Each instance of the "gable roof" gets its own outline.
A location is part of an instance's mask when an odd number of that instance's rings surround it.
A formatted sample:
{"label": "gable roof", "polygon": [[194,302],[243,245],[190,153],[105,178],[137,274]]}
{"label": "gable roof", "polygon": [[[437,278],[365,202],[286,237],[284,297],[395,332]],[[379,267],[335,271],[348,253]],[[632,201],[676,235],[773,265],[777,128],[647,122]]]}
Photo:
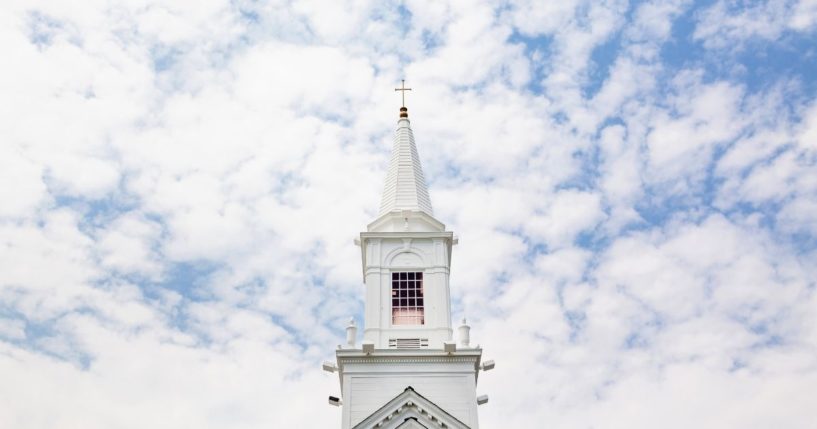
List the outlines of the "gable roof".
{"label": "gable roof", "polygon": [[369,429],[373,428],[384,429],[413,429],[434,428],[471,429],[467,425],[450,414],[417,392],[409,385],[404,391],[388,402],[365,419],[353,427],[353,429]]}

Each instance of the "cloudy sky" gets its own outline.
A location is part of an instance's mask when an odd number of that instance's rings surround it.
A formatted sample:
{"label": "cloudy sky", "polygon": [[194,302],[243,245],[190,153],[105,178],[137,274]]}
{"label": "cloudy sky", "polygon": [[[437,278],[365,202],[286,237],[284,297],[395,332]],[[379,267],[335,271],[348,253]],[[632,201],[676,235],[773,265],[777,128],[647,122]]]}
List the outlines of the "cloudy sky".
{"label": "cloudy sky", "polygon": [[6,0],[0,11],[0,274],[0,428],[213,428],[340,427],[340,410],[326,405],[326,396],[339,393],[337,378],[318,369],[343,339],[344,319],[362,314],[362,277],[354,237],[376,216],[400,100],[393,90],[406,77],[411,120],[437,217],[459,236],[451,274],[455,318],[469,316],[472,338],[498,366],[480,378],[479,392],[492,399],[479,409],[484,428],[816,428],[817,406],[817,1],[796,1],[469,1],[218,1],[89,0],[80,2]]}

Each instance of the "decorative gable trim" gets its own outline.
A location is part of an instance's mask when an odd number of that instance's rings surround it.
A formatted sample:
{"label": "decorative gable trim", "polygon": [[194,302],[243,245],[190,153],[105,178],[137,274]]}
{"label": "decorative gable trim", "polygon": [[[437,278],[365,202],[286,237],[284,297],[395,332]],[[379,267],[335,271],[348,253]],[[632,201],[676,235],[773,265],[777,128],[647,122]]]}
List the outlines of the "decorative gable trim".
{"label": "decorative gable trim", "polygon": [[415,417],[407,417],[404,422],[397,426],[397,429],[428,429],[428,427],[419,422],[419,420]]}
{"label": "decorative gable trim", "polygon": [[445,411],[434,403],[418,393],[410,385],[400,394],[352,428],[355,429],[471,429],[467,425]]}

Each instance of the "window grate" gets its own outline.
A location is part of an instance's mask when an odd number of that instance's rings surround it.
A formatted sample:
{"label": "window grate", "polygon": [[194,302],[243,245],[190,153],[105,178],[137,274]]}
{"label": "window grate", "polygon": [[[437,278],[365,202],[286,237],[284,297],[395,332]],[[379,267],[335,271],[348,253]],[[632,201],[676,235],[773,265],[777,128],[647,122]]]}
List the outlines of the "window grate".
{"label": "window grate", "polygon": [[389,348],[402,349],[413,349],[428,348],[428,339],[422,338],[400,338],[398,339],[389,339]]}
{"label": "window grate", "polygon": [[424,303],[423,272],[392,272],[392,325],[424,325]]}

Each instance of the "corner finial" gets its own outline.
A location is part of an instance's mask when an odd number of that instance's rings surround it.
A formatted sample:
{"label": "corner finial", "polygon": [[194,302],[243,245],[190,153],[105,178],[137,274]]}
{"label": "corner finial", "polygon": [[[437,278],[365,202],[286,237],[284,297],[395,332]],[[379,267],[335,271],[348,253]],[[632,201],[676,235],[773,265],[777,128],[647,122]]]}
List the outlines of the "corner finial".
{"label": "corner finial", "polygon": [[349,323],[346,328],[347,340],[347,348],[354,349],[356,344],[356,340],[357,328],[353,317],[349,319]]}
{"label": "corner finial", "polygon": [[460,347],[465,348],[470,348],[470,327],[467,323],[466,318],[462,318],[462,323],[458,329],[459,337],[459,341]]}
{"label": "corner finial", "polygon": [[400,109],[400,113],[399,117],[402,118],[408,118],[407,107],[406,109],[405,102],[405,91],[409,91],[413,89],[409,88],[405,88],[405,79],[402,79],[402,81],[401,88],[395,88],[395,91],[400,91],[402,96],[402,106]]}

